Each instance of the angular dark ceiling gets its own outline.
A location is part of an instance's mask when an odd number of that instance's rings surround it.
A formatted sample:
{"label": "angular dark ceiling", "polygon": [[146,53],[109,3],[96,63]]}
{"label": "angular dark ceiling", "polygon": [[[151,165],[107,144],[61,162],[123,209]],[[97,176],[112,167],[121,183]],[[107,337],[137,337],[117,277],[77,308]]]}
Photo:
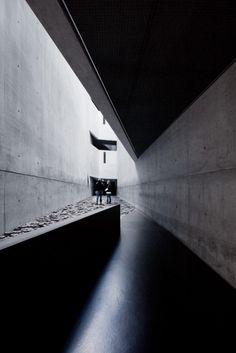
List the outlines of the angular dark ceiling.
{"label": "angular dark ceiling", "polygon": [[163,0],[157,1],[141,0],[64,0],[70,13],[86,45],[98,71],[138,155],[142,153],[183,111],[236,57],[236,1],[178,0]]}

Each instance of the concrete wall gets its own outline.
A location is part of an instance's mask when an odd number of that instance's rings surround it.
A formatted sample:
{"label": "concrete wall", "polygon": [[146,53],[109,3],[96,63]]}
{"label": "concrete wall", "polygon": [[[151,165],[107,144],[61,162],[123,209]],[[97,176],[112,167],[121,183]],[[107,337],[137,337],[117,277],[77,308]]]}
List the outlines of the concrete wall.
{"label": "concrete wall", "polygon": [[[107,151],[99,150],[91,144],[90,153],[90,168],[91,176],[98,178],[113,179],[117,179],[117,151]],[[112,129],[107,121],[103,125],[103,115],[100,113],[94,124],[90,124],[90,130],[92,134],[96,136],[96,138],[104,140],[110,140],[119,141],[116,135]],[[104,163],[104,159],[103,155],[106,151],[106,163]]]}
{"label": "concrete wall", "polygon": [[146,150],[136,163],[129,157],[121,144],[119,144],[118,183],[120,195],[134,204],[146,214],[175,235],[231,284],[236,288],[236,98],[236,64],[234,64],[196,101],[183,114],[167,131]]}
{"label": "concrete wall", "polygon": [[103,117],[101,114],[101,119],[99,121],[97,132],[97,138],[107,140],[113,140],[117,141],[117,136],[112,129],[109,123],[105,120],[105,125],[103,122]]}
{"label": "concrete wall", "polygon": [[132,157],[136,159],[135,151],[131,141],[129,139],[122,126],[120,121],[117,117],[117,113],[114,108],[112,103],[107,95],[98,75],[97,76],[97,71],[85,52],[82,42],[79,40],[75,30],[64,10],[62,5],[62,1],[54,0],[27,0],[27,2],[30,6],[62,53],[69,64],[77,76],[91,96],[93,101],[109,122],[111,126],[127,149]]}
{"label": "concrete wall", "polygon": [[[100,178],[111,179],[117,179],[117,151],[99,151],[99,176]],[[104,158],[103,153],[105,152],[106,154],[106,163],[104,163]]]}
{"label": "concrete wall", "polygon": [[[111,179],[117,179],[117,151],[99,151],[99,176],[100,178]],[[101,139],[118,141],[118,138],[112,129],[107,121],[106,120],[104,125],[103,123],[99,125],[98,133],[98,137]],[[103,152],[106,152],[106,163],[104,163],[104,159]]]}
{"label": "concrete wall", "polygon": [[28,5],[24,0],[0,0],[0,151],[0,234],[16,226],[64,205],[84,198],[90,195],[89,175],[98,171],[97,161],[90,162],[90,143],[89,130],[91,126],[101,115],[92,102],[86,91]]}

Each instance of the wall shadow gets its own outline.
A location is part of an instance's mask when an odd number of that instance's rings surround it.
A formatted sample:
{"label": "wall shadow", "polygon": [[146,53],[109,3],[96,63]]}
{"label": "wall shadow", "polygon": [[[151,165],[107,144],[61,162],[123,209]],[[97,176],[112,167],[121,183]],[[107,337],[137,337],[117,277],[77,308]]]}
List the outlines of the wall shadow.
{"label": "wall shadow", "polygon": [[1,332],[0,351],[9,352],[19,351],[35,353],[40,352],[63,352],[67,339],[102,271],[120,238],[120,206],[117,205],[79,220],[4,249],[0,251],[1,285],[1,303],[0,328]]}

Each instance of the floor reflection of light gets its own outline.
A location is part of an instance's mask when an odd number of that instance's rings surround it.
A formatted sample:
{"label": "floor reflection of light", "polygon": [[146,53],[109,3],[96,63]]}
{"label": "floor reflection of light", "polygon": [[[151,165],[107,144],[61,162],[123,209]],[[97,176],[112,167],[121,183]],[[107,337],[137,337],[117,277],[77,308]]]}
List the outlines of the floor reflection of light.
{"label": "floor reflection of light", "polygon": [[122,305],[125,299],[125,294],[127,287],[127,274],[124,276],[124,268],[121,266],[116,266],[116,259],[113,258],[97,289],[93,295],[93,299],[87,308],[82,319],[82,324],[75,329],[73,338],[66,353],[92,353],[96,352],[103,353],[108,353],[111,346],[118,344],[118,339],[116,329],[120,316]]}

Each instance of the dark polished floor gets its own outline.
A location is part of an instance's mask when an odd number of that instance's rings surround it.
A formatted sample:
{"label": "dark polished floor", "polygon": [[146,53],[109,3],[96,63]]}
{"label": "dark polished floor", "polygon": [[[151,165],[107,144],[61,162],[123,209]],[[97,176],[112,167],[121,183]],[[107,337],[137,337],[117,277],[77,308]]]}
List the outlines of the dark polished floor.
{"label": "dark polished floor", "polygon": [[221,348],[223,352],[228,352],[230,346],[235,347],[236,299],[236,291],[231,287],[170,234],[136,211],[122,218],[122,229],[121,240],[115,252],[107,266],[83,313],[76,327],[68,344],[66,353],[141,353],[178,351],[191,352],[212,351],[216,348]]}

